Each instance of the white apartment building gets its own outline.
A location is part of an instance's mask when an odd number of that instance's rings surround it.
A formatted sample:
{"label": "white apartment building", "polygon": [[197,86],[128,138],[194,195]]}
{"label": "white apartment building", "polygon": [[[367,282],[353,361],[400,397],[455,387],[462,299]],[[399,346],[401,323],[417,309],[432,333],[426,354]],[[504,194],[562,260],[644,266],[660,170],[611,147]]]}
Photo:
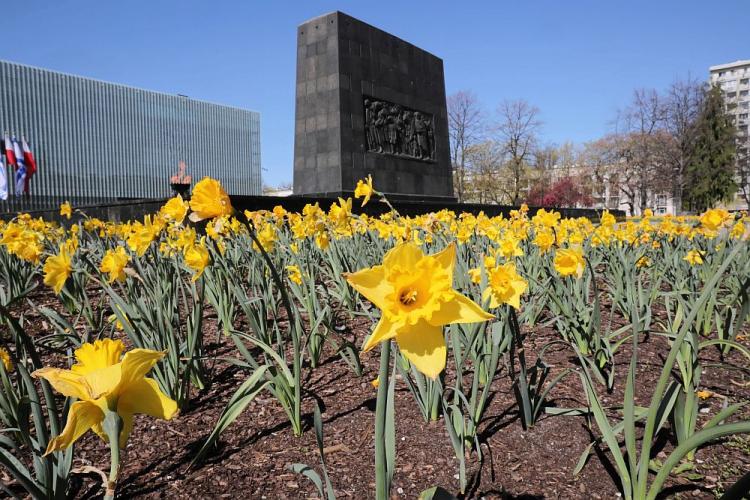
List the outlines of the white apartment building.
{"label": "white apartment building", "polygon": [[[710,67],[710,83],[719,85],[723,92],[729,113],[732,114],[739,133],[738,157],[745,158],[750,150],[750,136],[747,129],[750,124],[750,60],[742,60],[737,62],[713,66]],[[727,208],[734,209],[747,209],[748,206],[741,194],[743,188],[750,191],[750,177],[738,175],[737,181],[741,184],[740,189],[734,204]]]}

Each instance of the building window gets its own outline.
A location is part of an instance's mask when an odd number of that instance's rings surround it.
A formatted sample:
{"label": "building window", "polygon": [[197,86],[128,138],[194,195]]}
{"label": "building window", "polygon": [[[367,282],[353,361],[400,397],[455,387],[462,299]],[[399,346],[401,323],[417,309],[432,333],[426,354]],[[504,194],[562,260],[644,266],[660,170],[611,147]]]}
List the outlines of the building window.
{"label": "building window", "polygon": [[741,79],[740,84],[744,85],[748,85],[749,82],[750,84],[750,79],[746,78],[745,79]]}
{"label": "building window", "polygon": [[735,98],[737,95],[737,93],[736,92],[726,93],[726,98],[731,99]]}
{"label": "building window", "polygon": [[731,81],[722,82],[721,87],[724,90],[731,90],[735,88],[736,81],[733,80]]}
{"label": "building window", "polygon": [[719,72],[719,76],[720,78],[725,76],[726,72],[722,71],[723,72]]}
{"label": "building window", "polygon": [[748,113],[742,113],[744,114],[740,114],[739,117],[740,119],[744,120],[748,119]]}
{"label": "building window", "polygon": [[658,215],[665,215],[667,212],[667,195],[663,194],[657,195],[656,206],[657,204],[655,213]]}
{"label": "building window", "polygon": [[744,91],[740,91],[740,96],[744,97],[749,95],[750,93],[750,91],[746,90],[742,90]]}

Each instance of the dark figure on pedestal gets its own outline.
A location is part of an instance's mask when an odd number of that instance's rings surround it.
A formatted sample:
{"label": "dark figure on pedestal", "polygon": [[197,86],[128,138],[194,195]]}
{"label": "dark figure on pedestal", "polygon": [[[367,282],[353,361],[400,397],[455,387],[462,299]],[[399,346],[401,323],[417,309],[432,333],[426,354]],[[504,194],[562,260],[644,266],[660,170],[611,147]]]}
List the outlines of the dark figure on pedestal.
{"label": "dark figure on pedestal", "polygon": [[386,143],[386,128],[388,112],[380,103],[375,103],[377,113],[374,125],[375,126],[376,146],[376,152],[381,153],[385,151]]}
{"label": "dark figure on pedestal", "polygon": [[415,112],[414,126],[417,138],[417,153],[415,156],[420,159],[430,158],[430,156],[426,124],[422,117],[421,113]]}
{"label": "dark figure on pedestal", "polygon": [[364,100],[365,114],[365,129],[366,145],[367,151],[373,151],[377,148],[375,146],[374,127],[374,114],[372,109],[373,105],[369,100]]}
{"label": "dark figure on pedestal", "polygon": [[429,154],[430,159],[435,160],[436,156],[436,150],[434,136],[434,120],[430,120],[429,118],[425,120],[427,130],[428,148]]}

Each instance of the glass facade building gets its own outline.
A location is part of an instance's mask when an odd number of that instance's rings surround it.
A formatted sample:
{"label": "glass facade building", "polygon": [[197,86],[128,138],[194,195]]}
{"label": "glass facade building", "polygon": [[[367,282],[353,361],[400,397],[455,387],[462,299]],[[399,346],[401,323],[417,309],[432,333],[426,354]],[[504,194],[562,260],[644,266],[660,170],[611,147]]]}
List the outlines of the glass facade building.
{"label": "glass facade building", "polygon": [[[25,137],[34,156],[38,171],[31,181],[31,197],[72,198],[154,198],[171,196],[170,177],[178,173],[180,161],[185,163],[194,184],[207,175],[219,179],[230,195],[261,195],[260,113],[192,99],[185,96],[161,93],[70,75],[9,62],[0,61],[0,131]],[[7,165],[9,196],[14,196],[13,169]]]}

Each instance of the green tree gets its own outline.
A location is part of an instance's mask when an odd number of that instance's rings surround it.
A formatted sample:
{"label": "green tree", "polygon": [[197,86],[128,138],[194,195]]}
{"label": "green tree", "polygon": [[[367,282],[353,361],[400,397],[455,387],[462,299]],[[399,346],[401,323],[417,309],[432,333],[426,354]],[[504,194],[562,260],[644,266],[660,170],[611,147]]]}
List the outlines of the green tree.
{"label": "green tree", "polygon": [[713,207],[718,201],[731,201],[738,188],[734,177],[736,156],[736,129],[731,117],[727,112],[721,89],[716,85],[707,90],[696,124],[694,148],[688,171],[688,194],[693,210],[703,210]]}

